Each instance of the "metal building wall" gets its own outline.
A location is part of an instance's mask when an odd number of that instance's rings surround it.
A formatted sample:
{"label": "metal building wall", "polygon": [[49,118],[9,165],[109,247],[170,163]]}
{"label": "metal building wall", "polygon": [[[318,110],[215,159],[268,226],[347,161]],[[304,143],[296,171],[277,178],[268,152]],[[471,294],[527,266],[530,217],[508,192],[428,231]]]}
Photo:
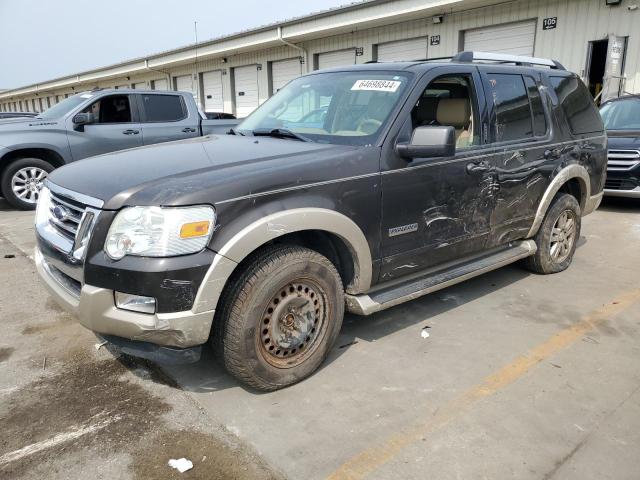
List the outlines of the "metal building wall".
{"label": "metal building wall", "polygon": [[[317,54],[350,48],[362,48],[362,55],[355,57],[357,63],[374,60],[376,45],[396,40],[437,35],[441,36],[439,45],[428,45],[428,57],[452,56],[461,49],[464,31],[475,28],[530,19],[537,20],[534,56],[557,58],[569,69],[583,76],[586,62],[589,41],[606,38],[609,33],[629,37],[625,62],[626,90],[640,93],[640,10],[630,11],[626,8],[637,2],[624,0],[620,6],[606,7],[604,0],[522,0],[507,2],[496,0],[496,4],[452,13],[445,11],[444,23],[434,24],[431,16],[386,25],[381,21],[379,26],[296,43],[307,50],[303,71],[312,71]],[[300,50],[287,46],[274,46],[251,52],[228,56],[225,63],[221,57],[153,71],[143,70],[118,77],[119,66],[109,69],[110,78],[101,78],[96,73],[96,80],[79,85],[48,89],[37,96],[64,95],[95,87],[107,88],[124,83],[150,82],[154,80],[190,74],[195,76],[200,88],[200,73],[213,70],[223,70],[224,108],[225,112],[234,112],[233,68],[252,64],[261,65],[259,73],[259,103],[265,101],[269,94],[269,62],[305,56]],[[326,16],[314,21],[308,29],[324,27],[338,20],[357,23],[363,15],[358,9],[335,16]],[[401,2],[394,1],[374,6],[377,15],[392,14]],[[557,29],[542,30],[542,20],[548,17],[558,17]],[[295,25],[289,25],[284,30],[287,36],[309,34]],[[272,31],[254,34],[258,41],[275,42]],[[177,52],[167,52],[166,57],[178,61],[184,54]],[[8,101],[31,100],[36,95],[14,96]],[[241,44],[242,38],[225,40],[229,45]],[[214,46],[202,48],[203,54],[216,51]],[[407,0],[402,5],[419,4],[417,0]]]}

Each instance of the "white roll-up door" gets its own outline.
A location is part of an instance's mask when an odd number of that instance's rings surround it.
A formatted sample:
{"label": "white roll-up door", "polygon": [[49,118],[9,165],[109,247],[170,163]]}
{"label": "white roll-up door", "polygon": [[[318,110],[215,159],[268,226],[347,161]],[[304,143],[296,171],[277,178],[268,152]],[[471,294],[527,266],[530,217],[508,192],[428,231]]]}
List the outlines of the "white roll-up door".
{"label": "white roll-up door", "polygon": [[202,83],[204,99],[204,107],[206,112],[220,112],[224,111],[223,94],[222,71],[212,71],[202,73]]}
{"label": "white roll-up door", "polygon": [[152,82],[152,89],[155,90],[168,90],[168,84],[166,79],[157,79]]}
{"label": "white roll-up door", "polygon": [[533,56],[534,50],[536,23],[535,19],[528,21],[497,25],[470,30],[464,32],[464,50],[489,52]]}
{"label": "white roll-up door", "polygon": [[343,50],[318,54],[318,69],[334,68],[337,67],[351,65],[355,64],[355,52],[352,48],[347,50]]}
{"label": "white roll-up door", "polygon": [[134,89],[138,89],[143,90],[147,88],[147,86],[146,82],[137,82],[132,85]]}
{"label": "white roll-up door", "polygon": [[302,66],[299,58],[292,59],[273,62],[271,71],[272,77],[272,90],[274,94],[288,83],[288,82],[302,74]]}
{"label": "white roll-up door", "polygon": [[178,76],[174,77],[174,81],[175,89],[179,91],[191,92],[197,103],[197,89],[194,81],[193,80],[192,75],[185,75],[183,76]]}
{"label": "white roll-up door", "polygon": [[407,61],[425,59],[427,58],[427,36],[419,38],[397,41],[381,44],[378,45],[377,60],[379,62],[398,61]]}
{"label": "white roll-up door", "polygon": [[235,102],[236,114],[236,118],[243,118],[249,115],[254,109],[258,107],[259,103],[258,71],[256,64],[242,67],[235,67],[234,72]]}

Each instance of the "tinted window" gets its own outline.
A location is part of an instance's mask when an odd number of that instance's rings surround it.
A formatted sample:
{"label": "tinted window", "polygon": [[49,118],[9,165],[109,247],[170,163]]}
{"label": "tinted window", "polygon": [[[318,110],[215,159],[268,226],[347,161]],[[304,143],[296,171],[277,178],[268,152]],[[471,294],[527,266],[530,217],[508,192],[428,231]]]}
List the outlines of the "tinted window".
{"label": "tinted window", "polygon": [[522,76],[513,74],[493,74],[488,74],[490,94],[489,99],[493,101],[496,119],[494,126],[494,141],[499,142],[519,140],[533,137],[532,120],[528,96]]}
{"label": "tinted window", "polygon": [[540,92],[532,77],[525,76],[524,78],[528,93],[532,112],[533,124],[534,129],[533,130],[535,136],[543,136],[546,132],[546,120]]}
{"label": "tinted window", "polygon": [[549,77],[566,117],[571,130],[575,134],[581,134],[602,131],[603,127],[602,121],[590,94],[582,82],[576,77]]}
{"label": "tinted window", "polygon": [[131,113],[129,99],[128,95],[112,95],[101,98],[83,110],[84,113],[93,113],[96,123],[102,124],[109,123],[127,123],[131,122]]}
{"label": "tinted window", "polygon": [[186,114],[181,96],[175,95],[153,95],[141,95],[144,107],[146,122],[164,122],[177,121],[185,118]]}

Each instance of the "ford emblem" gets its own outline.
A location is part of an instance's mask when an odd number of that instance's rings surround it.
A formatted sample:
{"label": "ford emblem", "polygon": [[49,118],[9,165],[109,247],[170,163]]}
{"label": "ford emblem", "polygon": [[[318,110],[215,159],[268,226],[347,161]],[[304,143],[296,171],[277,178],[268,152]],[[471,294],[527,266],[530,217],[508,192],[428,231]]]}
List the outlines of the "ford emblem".
{"label": "ford emblem", "polygon": [[70,211],[66,208],[64,206],[58,205],[52,209],[52,216],[59,221],[65,221],[69,219],[70,215]]}

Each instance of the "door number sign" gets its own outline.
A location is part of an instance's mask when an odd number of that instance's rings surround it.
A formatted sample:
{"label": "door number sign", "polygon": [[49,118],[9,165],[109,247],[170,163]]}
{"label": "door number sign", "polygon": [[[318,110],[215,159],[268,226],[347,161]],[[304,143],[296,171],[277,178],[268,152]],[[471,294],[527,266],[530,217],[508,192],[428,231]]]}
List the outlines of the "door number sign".
{"label": "door number sign", "polygon": [[554,29],[557,27],[557,17],[549,17],[543,19],[543,30],[547,30]]}

